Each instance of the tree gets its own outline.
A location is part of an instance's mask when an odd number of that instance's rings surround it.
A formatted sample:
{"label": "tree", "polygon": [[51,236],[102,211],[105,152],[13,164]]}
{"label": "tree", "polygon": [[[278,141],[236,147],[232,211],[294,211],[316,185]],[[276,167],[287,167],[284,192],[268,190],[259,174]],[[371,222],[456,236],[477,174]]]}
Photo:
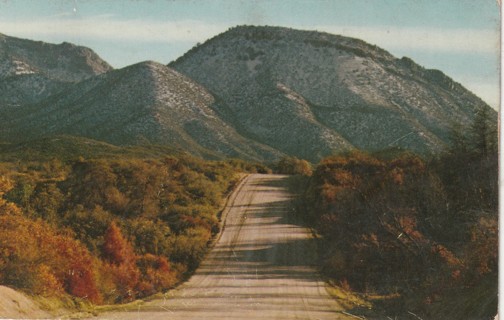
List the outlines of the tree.
{"label": "tree", "polygon": [[121,264],[129,264],[134,263],[136,258],[132,246],[122,234],[120,229],[117,225],[115,221],[112,221],[110,225],[105,234],[104,239],[103,251],[105,260],[106,260],[112,264],[120,265]]}
{"label": "tree", "polygon": [[0,283],[27,290],[36,294],[51,295],[57,295],[64,290],[74,296],[87,299],[95,303],[101,303],[101,295],[97,287],[95,272],[95,260],[86,248],[78,241],[66,235],[59,234],[49,225],[40,220],[34,221],[20,215],[14,216],[0,215]]}
{"label": "tree", "polygon": [[463,127],[459,124],[452,124],[450,131],[449,142],[450,140],[450,146],[448,150],[447,149],[448,153],[455,155],[463,154],[467,154],[468,150],[468,142],[469,144],[468,137],[463,132]]}
{"label": "tree", "polygon": [[45,220],[52,223],[56,223],[58,219],[57,215],[58,211],[62,205],[64,200],[64,196],[60,190],[57,187],[55,183],[38,183],[33,194],[32,195],[30,201],[30,205],[34,212],[36,216],[41,217]]}
{"label": "tree", "polygon": [[480,155],[485,156],[497,151],[498,144],[497,141],[498,136],[497,132],[497,128],[491,118],[490,111],[488,107],[483,107],[478,110],[475,116],[474,121],[471,127],[471,146],[474,152]]}
{"label": "tree", "polygon": [[12,181],[11,180],[4,177],[0,177],[0,216],[3,215],[9,215],[13,214],[16,215],[20,215],[22,210],[13,203],[3,199],[4,195],[12,189],[14,185]]}
{"label": "tree", "polygon": [[105,265],[104,272],[112,281],[115,288],[111,291],[115,291],[113,299],[116,302],[133,299],[135,298],[135,290],[139,282],[140,276],[140,271],[136,265],[137,259],[132,246],[122,234],[120,229],[114,221],[113,221],[108,228],[104,237],[104,244],[103,249],[104,259],[110,263]]}

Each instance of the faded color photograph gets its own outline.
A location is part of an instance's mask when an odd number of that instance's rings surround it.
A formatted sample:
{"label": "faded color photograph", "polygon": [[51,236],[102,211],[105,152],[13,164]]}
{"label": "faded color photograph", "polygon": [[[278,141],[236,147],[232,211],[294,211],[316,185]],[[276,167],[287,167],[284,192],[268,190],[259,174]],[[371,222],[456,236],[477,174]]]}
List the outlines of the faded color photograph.
{"label": "faded color photograph", "polygon": [[0,319],[241,319],[280,320],[293,319],[490,320],[498,318],[499,143],[501,2],[489,0],[0,0]]}

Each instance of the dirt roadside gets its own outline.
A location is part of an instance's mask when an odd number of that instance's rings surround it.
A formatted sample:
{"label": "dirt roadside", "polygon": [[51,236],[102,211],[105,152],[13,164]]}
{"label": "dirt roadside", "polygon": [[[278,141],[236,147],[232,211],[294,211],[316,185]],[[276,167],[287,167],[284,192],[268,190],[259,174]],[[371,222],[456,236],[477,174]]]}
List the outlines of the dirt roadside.
{"label": "dirt roadside", "polygon": [[49,318],[53,316],[47,312],[42,310],[39,304],[26,295],[5,286],[0,286],[0,319],[34,319]]}

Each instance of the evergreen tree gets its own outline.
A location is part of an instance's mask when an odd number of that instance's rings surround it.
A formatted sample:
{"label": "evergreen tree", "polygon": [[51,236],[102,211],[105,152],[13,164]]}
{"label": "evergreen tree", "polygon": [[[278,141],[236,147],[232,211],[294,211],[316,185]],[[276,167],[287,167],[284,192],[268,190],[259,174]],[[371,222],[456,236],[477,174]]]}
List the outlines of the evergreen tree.
{"label": "evergreen tree", "polygon": [[498,138],[496,125],[491,117],[490,111],[488,107],[483,107],[478,110],[475,117],[471,129],[471,140],[470,142],[472,149],[476,154],[484,156],[488,156],[489,154],[497,151],[498,141],[497,143]]}

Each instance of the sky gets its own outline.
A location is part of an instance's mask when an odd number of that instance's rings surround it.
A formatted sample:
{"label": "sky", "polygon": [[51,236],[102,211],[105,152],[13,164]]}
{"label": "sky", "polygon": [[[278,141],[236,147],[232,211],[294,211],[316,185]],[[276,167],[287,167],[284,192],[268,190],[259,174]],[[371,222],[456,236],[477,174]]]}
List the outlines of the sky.
{"label": "sky", "polygon": [[0,0],[0,34],[54,43],[70,42],[91,48],[114,67],[119,68],[142,61],[151,60],[167,63],[182,55],[197,43],[202,42],[237,25],[269,25],[321,31],[359,38],[386,50],[398,58],[407,56],[426,68],[440,70],[479,96],[493,107],[498,109],[500,97],[500,7],[497,0]]}

